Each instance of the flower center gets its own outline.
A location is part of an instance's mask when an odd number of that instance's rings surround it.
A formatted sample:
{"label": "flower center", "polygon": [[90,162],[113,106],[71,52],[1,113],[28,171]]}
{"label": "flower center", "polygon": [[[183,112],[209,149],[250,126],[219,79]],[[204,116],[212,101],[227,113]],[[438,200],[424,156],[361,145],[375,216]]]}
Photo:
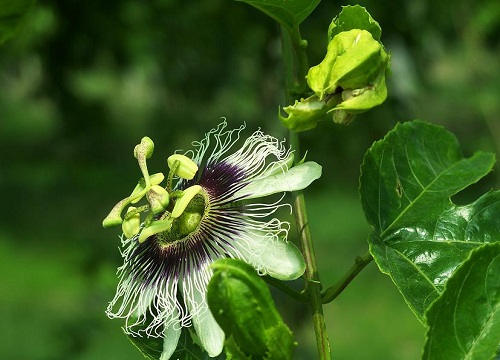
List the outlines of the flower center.
{"label": "flower center", "polygon": [[171,228],[163,232],[157,234],[157,238],[160,244],[160,245],[167,246],[172,243],[183,240],[197,230],[206,212],[207,207],[203,189],[202,192],[195,195],[188,204],[180,216],[174,219]]}

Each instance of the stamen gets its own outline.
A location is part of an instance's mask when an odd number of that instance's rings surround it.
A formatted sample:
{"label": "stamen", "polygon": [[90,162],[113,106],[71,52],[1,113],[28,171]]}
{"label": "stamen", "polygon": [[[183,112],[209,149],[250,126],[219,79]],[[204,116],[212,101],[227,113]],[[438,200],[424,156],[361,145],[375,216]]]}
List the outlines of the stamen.
{"label": "stamen", "polygon": [[198,165],[191,159],[184,155],[179,154],[175,154],[170,156],[167,160],[168,166],[174,174],[184,179],[189,180],[193,179],[195,175],[198,170]]}
{"label": "stamen", "polygon": [[154,215],[166,209],[170,201],[170,197],[168,193],[165,189],[158,185],[153,185],[146,195],[148,200],[151,205],[151,210]]}
{"label": "stamen", "polygon": [[202,189],[200,185],[194,185],[190,187],[183,191],[182,195],[178,198],[177,197],[176,202],[172,211],[171,216],[173,218],[178,218],[184,211],[190,202],[194,197],[196,194],[200,193]]}
{"label": "stamen", "polygon": [[140,232],[140,213],[134,211],[138,209],[134,206],[130,206],[127,211],[127,214],[132,214],[130,213],[134,212],[136,213],[131,216],[125,216],[125,219],[122,224],[122,229],[124,234],[127,238],[131,238]]}
{"label": "stamen", "polygon": [[165,218],[167,219],[153,221],[149,226],[143,229],[138,239],[139,243],[142,243],[151,236],[168,230],[172,227],[173,218]]}

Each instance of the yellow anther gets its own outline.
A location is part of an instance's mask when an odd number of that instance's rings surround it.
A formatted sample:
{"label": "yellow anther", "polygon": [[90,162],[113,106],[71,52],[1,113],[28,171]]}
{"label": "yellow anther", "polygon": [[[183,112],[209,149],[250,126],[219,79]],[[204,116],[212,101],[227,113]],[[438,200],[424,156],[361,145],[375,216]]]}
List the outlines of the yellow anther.
{"label": "yellow anther", "polygon": [[169,157],[167,161],[168,166],[174,174],[184,179],[190,180],[194,178],[195,175],[198,170],[197,164],[185,155],[178,154],[174,154]]}

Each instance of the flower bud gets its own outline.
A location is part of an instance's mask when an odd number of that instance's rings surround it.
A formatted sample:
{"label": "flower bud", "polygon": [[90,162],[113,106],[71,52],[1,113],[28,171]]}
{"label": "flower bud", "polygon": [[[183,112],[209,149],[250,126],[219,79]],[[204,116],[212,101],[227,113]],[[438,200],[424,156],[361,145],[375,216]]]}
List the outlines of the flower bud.
{"label": "flower bud", "polygon": [[[343,118],[337,113],[344,113],[352,115],[367,111],[374,107],[383,103],[387,96],[387,90],[385,82],[385,72],[381,71],[373,83],[369,84],[365,87],[352,90],[348,89],[342,92],[342,101],[333,109],[328,111],[328,113],[333,113],[334,122],[346,124],[346,121],[337,119]],[[348,117],[352,121],[352,116]]]}
{"label": "flower bud", "polygon": [[190,180],[193,179],[198,169],[197,164],[185,155],[175,154],[170,156],[167,160],[168,166],[174,174],[184,179]]}
{"label": "flower bud", "polygon": [[354,89],[365,88],[377,77],[381,70],[385,71],[388,61],[388,56],[381,43],[374,39],[371,33],[365,30],[355,29],[342,32],[333,37],[328,46],[326,55],[323,61],[318,65],[311,68],[307,76],[308,85],[321,100],[326,96],[335,93],[339,88],[344,89]]}

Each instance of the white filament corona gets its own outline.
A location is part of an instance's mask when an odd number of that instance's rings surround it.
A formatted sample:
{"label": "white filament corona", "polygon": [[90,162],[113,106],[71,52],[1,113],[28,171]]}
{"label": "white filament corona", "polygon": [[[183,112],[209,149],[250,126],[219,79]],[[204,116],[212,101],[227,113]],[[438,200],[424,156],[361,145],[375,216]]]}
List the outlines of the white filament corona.
{"label": "white filament corona", "polygon": [[[193,180],[178,179],[175,190],[182,190],[194,185],[201,185],[205,210],[198,225],[194,231],[173,241],[165,241],[163,234],[153,235],[143,243],[139,243],[136,236],[129,238],[122,237],[122,255],[125,263],[118,269],[119,282],[115,296],[108,306],[106,313],[111,318],[125,318],[125,332],[135,336],[164,337],[163,359],[168,359],[174,351],[181,328],[193,325],[203,346],[210,356],[216,356],[223,350],[224,334],[209,311],[205,297],[207,286],[212,274],[209,265],[219,258],[229,257],[241,259],[251,264],[261,274],[268,274],[280,279],[293,279],[302,275],[304,268],[302,256],[293,244],[286,241],[290,225],[276,218],[269,219],[281,206],[290,206],[283,202],[284,195],[275,202],[252,202],[248,200],[272,194],[303,189],[321,175],[321,166],[311,162],[300,165],[303,171],[289,171],[291,152],[283,142],[258,130],[245,140],[241,147],[229,154],[239,140],[245,125],[233,130],[226,130],[227,124],[225,120],[216,128],[208,132],[202,141],[193,143],[194,149],[186,153],[200,168]],[[265,189],[261,190],[258,185],[265,181]]]}

